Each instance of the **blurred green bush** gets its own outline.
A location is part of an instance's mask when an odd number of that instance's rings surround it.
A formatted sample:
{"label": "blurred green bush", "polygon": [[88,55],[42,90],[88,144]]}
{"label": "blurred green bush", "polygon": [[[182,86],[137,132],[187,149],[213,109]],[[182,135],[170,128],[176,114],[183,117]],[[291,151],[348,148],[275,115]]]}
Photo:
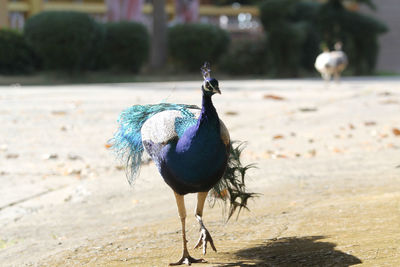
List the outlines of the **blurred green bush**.
{"label": "blurred green bush", "polygon": [[42,12],[28,19],[25,24],[24,33],[28,41],[43,62],[43,68],[47,70],[61,70],[71,72],[76,72],[93,68],[95,59],[104,37],[104,30],[102,26],[96,22],[87,14],[77,12],[61,11],[52,11],[50,12]]}
{"label": "blurred green bush", "polygon": [[240,40],[231,44],[229,48],[228,52],[223,55],[218,65],[221,70],[222,71],[228,74],[239,75],[256,75],[265,74],[272,69],[270,69],[270,63],[269,54],[267,53],[266,46],[267,46],[265,38],[261,39],[253,40]]}
{"label": "blurred green bush", "polygon": [[315,60],[321,51],[320,50],[321,37],[318,30],[316,22],[320,4],[316,2],[304,2],[302,1],[295,4],[292,11],[289,15],[288,19],[295,23],[302,23],[304,28],[305,33],[304,39],[301,46],[300,53],[300,67],[308,71],[314,71],[314,66]]}
{"label": "blurred green bush", "polygon": [[197,71],[202,64],[206,61],[213,62],[217,62],[220,56],[227,51],[229,45],[230,39],[228,32],[210,24],[178,24],[168,29],[168,52],[170,59],[174,65],[176,65],[181,72],[186,70],[191,71]]}
{"label": "blurred green bush", "polygon": [[34,53],[32,48],[28,45],[23,35],[18,32],[9,30],[2,29],[0,32],[0,74],[25,74],[32,73],[35,69],[37,60],[38,60]]}
{"label": "blurred green bush", "polygon": [[[340,41],[344,43],[344,50],[349,58],[349,68],[352,73],[358,75],[373,74],[379,50],[378,43],[378,36],[388,30],[386,25],[370,16],[356,12],[350,11],[345,8],[342,0],[329,0],[322,4],[317,2],[296,0],[264,0],[260,5],[260,18],[268,39],[267,51],[271,55],[275,76],[286,76],[290,77],[297,76],[301,69],[312,71],[315,59],[320,52],[322,43],[333,50],[334,43]],[[372,4],[368,0],[365,4]]]}
{"label": "blurred green bush", "polygon": [[274,71],[274,76],[283,77],[297,77],[300,69],[300,62],[302,51],[302,46],[306,38],[306,24],[299,22],[294,22],[290,21],[289,17],[294,11],[296,0],[264,0],[260,6],[260,18],[266,32],[268,40],[268,44],[266,48],[271,56],[272,64]]}
{"label": "blurred green bush", "polygon": [[[378,41],[379,35],[387,31],[386,25],[370,16],[347,10],[343,5],[343,0],[328,0],[323,3],[313,1],[291,0],[260,0],[260,18],[265,31],[265,39],[236,40],[230,46],[230,37],[228,32],[210,24],[179,24],[168,28],[168,55],[174,69],[181,73],[195,71],[206,61],[218,65],[221,71],[230,74],[268,74],[279,77],[297,77],[303,70],[314,71],[314,62],[322,44],[332,49],[336,41],[342,41],[344,50],[349,58],[349,72],[356,75],[373,74],[379,50]],[[24,36],[16,32],[0,30],[0,74],[29,73],[37,69],[77,72],[87,70],[111,70],[138,72],[149,58],[150,38],[147,29],[141,24],[130,22],[100,24],[86,14],[77,12],[42,12],[27,20],[24,30]]]}
{"label": "blurred green bush", "polygon": [[379,50],[378,41],[378,36],[388,30],[387,26],[382,22],[370,16],[356,12],[347,10],[339,0],[331,0],[326,3],[321,5],[320,9],[317,15],[317,23],[322,40],[326,43],[328,47],[332,48],[335,42],[341,41],[345,44],[343,48],[349,58],[349,66],[353,74],[359,75],[372,74],[375,68],[376,63]]}
{"label": "blurred green bush", "polygon": [[109,23],[105,24],[105,37],[100,57],[104,58],[102,61],[105,68],[110,69],[110,68],[137,73],[145,62],[148,60],[150,47],[150,37],[148,32],[144,25],[133,22],[120,22],[116,23]]}

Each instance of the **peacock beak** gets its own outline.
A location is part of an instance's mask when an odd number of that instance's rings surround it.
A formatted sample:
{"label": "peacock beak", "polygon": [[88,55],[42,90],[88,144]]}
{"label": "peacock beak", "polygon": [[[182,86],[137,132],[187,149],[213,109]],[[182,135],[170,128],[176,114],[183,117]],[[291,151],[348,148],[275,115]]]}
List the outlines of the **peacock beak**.
{"label": "peacock beak", "polygon": [[221,92],[219,88],[220,87],[214,87],[213,90],[214,94],[215,93],[221,94]]}

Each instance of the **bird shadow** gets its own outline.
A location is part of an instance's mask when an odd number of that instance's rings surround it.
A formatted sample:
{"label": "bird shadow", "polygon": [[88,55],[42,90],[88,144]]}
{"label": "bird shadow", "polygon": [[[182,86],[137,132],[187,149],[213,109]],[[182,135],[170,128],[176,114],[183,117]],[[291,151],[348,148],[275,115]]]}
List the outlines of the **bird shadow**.
{"label": "bird shadow", "polygon": [[361,263],[361,259],[341,251],[335,249],[336,243],[318,241],[325,238],[324,236],[307,236],[305,237],[286,237],[268,240],[257,246],[240,250],[233,254],[237,258],[237,262],[219,264],[218,266],[228,267],[239,266],[245,267],[248,266],[349,266]]}

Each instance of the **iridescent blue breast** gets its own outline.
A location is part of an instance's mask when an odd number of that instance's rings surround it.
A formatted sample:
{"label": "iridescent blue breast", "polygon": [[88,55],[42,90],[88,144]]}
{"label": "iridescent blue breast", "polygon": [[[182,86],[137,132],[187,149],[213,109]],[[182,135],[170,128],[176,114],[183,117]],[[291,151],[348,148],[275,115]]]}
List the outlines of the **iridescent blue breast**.
{"label": "iridescent blue breast", "polygon": [[218,119],[212,123],[209,120],[209,125],[198,127],[199,110],[191,110],[194,116],[183,116],[180,111],[165,111],[155,115],[147,121],[142,128],[142,138],[145,149],[153,159],[166,183],[177,193],[182,194],[204,191],[208,191],[221,177],[225,170],[228,158],[229,134],[223,122]]}

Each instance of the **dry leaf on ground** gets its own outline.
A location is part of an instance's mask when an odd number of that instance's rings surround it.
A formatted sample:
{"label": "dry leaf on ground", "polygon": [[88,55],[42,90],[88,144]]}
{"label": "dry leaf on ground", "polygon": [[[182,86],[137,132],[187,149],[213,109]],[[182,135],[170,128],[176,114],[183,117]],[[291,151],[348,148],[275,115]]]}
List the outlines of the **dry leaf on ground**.
{"label": "dry leaf on ground", "polygon": [[225,115],[228,115],[233,116],[238,115],[238,112],[232,111],[229,111],[225,112]]}
{"label": "dry leaf on ground", "polygon": [[62,110],[54,110],[50,113],[53,115],[57,115],[62,116],[67,115],[67,112]]}
{"label": "dry leaf on ground", "polygon": [[274,141],[275,140],[282,139],[285,137],[282,135],[277,135],[273,136]]}
{"label": "dry leaf on ground", "polygon": [[332,150],[333,152],[337,153],[341,153],[344,152],[340,149],[336,147],[335,146]]}
{"label": "dry leaf on ground", "polygon": [[376,122],[372,121],[368,121],[364,122],[364,125],[367,126],[372,126],[376,125]]}
{"label": "dry leaf on ground", "polygon": [[310,150],[309,149],[308,154],[312,157],[316,156],[317,151],[314,149]]}
{"label": "dry leaf on ground", "polygon": [[382,92],[377,95],[381,96],[390,96],[393,94],[391,92],[385,91],[386,92]]}
{"label": "dry leaf on ground", "polygon": [[302,112],[316,112],[318,109],[315,107],[303,107],[298,109]]}
{"label": "dry leaf on ground", "polygon": [[116,167],[115,165],[115,169],[119,170],[120,171],[125,169],[125,167],[121,165],[117,165]]}
{"label": "dry leaf on ground", "polygon": [[400,102],[396,100],[391,99],[384,101],[380,102],[380,104],[386,105],[391,104],[399,104]]}
{"label": "dry leaf on ground", "polygon": [[268,95],[264,95],[263,98],[265,99],[269,99],[274,100],[281,101],[285,100],[285,98],[280,96],[271,94],[266,94]]}

